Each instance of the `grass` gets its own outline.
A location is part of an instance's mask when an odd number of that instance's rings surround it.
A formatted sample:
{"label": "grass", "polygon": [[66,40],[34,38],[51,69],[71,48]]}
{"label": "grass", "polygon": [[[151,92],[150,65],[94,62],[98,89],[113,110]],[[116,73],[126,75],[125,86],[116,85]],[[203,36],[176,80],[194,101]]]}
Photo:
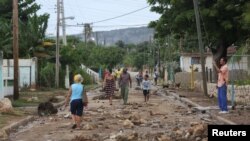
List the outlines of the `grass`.
{"label": "grass", "polygon": [[39,101],[30,101],[30,102],[25,99],[19,99],[12,102],[12,104],[13,107],[21,107],[32,106],[36,106],[41,102]]}
{"label": "grass", "polygon": [[23,107],[34,106],[38,106],[39,103],[48,101],[50,99],[56,96],[62,95],[63,97],[66,93],[66,90],[58,89],[52,89],[54,90],[46,91],[24,91],[20,92],[19,99],[12,102],[13,107]]}
{"label": "grass", "polygon": [[1,112],[0,115],[0,128],[2,128],[12,121],[16,119],[19,119],[23,117],[24,115],[25,117],[25,113],[22,111],[18,109],[15,109],[15,107],[12,111],[6,112]]}
{"label": "grass", "polygon": [[[24,91],[20,92],[19,99],[12,102],[13,107],[25,107],[34,106],[38,106],[39,103],[48,101],[50,99],[53,97],[61,95],[61,96],[65,96],[67,94],[67,90],[63,89],[50,89],[47,91],[44,90],[40,91]],[[92,85],[85,85],[85,89],[88,91],[97,87],[99,85],[94,84]]]}

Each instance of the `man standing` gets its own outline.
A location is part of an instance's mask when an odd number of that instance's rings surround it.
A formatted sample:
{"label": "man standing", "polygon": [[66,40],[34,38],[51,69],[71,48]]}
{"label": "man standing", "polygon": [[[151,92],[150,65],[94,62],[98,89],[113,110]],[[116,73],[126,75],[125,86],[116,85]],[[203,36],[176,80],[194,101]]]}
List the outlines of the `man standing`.
{"label": "man standing", "polygon": [[154,71],[154,76],[153,74],[155,85],[157,85],[158,73],[156,69]]}
{"label": "man standing", "polygon": [[119,85],[121,89],[121,95],[123,99],[124,103],[125,106],[127,104],[128,96],[129,89],[129,85],[130,83],[130,88],[132,88],[132,83],[130,75],[127,71],[127,68],[125,68],[124,67],[123,72],[120,76],[119,83]]}
{"label": "man standing", "polygon": [[228,77],[228,67],[226,63],[227,63],[227,62],[226,58],[221,58],[220,61],[220,66],[221,64],[220,70],[214,61],[213,63],[218,73],[218,81],[217,85],[218,89],[218,99],[219,107],[221,111],[218,113],[228,113],[227,104],[227,93]]}

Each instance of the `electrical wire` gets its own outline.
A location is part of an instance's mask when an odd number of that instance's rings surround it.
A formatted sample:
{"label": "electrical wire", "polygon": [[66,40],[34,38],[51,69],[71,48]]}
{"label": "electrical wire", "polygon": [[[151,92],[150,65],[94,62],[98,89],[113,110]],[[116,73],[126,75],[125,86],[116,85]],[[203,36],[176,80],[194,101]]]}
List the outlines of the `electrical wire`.
{"label": "electrical wire", "polygon": [[137,12],[145,9],[151,6],[149,5],[147,6],[136,10],[120,15],[115,17],[109,18],[102,20],[92,22],[92,24],[103,22],[104,22],[115,19],[129,15]]}
{"label": "electrical wire", "polygon": [[[145,26],[149,24],[144,23],[146,24],[141,24],[127,25],[106,25],[92,26],[93,27],[98,27],[96,28],[105,27],[103,28],[108,27],[124,27],[122,26],[128,27],[133,26],[131,27],[136,26],[134,27],[139,26]],[[71,27],[84,27],[84,24],[70,25],[66,24],[66,26]]]}

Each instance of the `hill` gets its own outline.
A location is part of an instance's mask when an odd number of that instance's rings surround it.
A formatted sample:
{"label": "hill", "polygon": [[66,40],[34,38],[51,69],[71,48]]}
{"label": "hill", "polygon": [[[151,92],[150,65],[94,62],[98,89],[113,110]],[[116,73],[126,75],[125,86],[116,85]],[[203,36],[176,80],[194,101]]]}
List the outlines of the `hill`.
{"label": "hill", "polygon": [[[107,45],[105,46],[113,45],[118,41],[120,40],[124,42],[126,44],[131,44],[129,43],[137,44],[146,41],[148,41],[153,38],[154,34],[154,29],[146,27],[140,27],[136,28],[130,28],[122,29],[107,31],[103,31],[93,32],[92,34],[93,40],[99,44],[100,45]],[[83,34],[79,34],[75,36],[78,36],[84,40],[84,36]]]}

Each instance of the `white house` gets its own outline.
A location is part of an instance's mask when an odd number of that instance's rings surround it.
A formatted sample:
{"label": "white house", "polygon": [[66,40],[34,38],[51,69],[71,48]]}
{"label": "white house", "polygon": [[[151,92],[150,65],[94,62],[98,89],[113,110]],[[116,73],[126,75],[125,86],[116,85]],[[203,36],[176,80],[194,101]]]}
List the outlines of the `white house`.
{"label": "white house", "polygon": [[[13,91],[14,69],[14,63],[13,59],[0,59],[0,89],[1,95],[0,93],[0,98],[5,97],[3,96],[13,95]],[[24,87],[28,87],[32,85],[36,85],[37,75],[37,58],[33,58],[29,59],[19,59],[19,87],[22,88]],[[2,88],[1,86],[2,84]]]}
{"label": "white house", "polygon": [[[198,72],[201,72],[201,62],[200,53],[181,53],[180,60],[180,67],[183,72],[191,72],[191,71],[190,67],[193,63],[194,69],[198,69]],[[235,63],[230,62],[230,60],[228,60],[228,62],[229,70],[238,69],[242,69],[247,70],[248,67],[246,61],[247,63],[247,56],[243,56],[238,63],[242,67],[239,67],[239,65],[235,66]],[[205,61],[205,67],[209,68],[207,69],[212,69],[213,67],[213,63],[212,65],[213,59],[212,54],[209,50],[209,52],[204,53]],[[228,54],[226,55],[231,56],[236,52],[236,51],[235,47],[229,47],[227,50]]]}

